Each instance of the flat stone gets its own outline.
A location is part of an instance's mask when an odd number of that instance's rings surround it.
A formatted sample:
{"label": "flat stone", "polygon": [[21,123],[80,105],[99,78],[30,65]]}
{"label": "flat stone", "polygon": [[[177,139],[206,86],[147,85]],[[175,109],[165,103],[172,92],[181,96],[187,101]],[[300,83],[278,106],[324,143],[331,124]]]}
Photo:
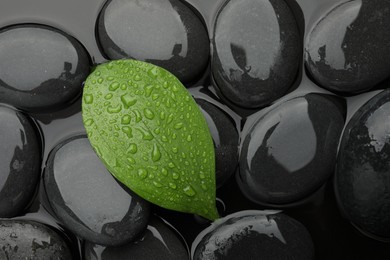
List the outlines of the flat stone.
{"label": "flat stone", "polygon": [[7,103],[24,110],[31,111],[44,110],[48,108],[53,109],[58,109],[69,103],[81,93],[83,82],[89,74],[90,67],[88,54],[81,44],[74,38],[54,28],[42,25],[32,24],[25,24],[7,27],[0,30],[0,102]]}
{"label": "flat stone", "polygon": [[237,170],[238,162],[238,144],[239,138],[237,129],[232,118],[222,110],[216,106],[203,99],[195,99],[205,117],[213,139],[215,149],[216,169],[216,181],[217,187],[221,187],[233,174]]}
{"label": "flat stone", "polygon": [[314,259],[314,246],[310,235],[306,229],[302,224],[286,215],[280,213],[276,214],[264,211],[242,211],[225,217],[216,221],[198,235],[192,246],[191,255],[193,260],[210,259],[216,260],[235,259],[262,259],[266,260],[277,259],[298,259],[303,260]]}
{"label": "flat stone", "polygon": [[375,96],[360,108],[353,116],[346,127],[341,141],[337,165],[335,188],[339,204],[345,216],[356,226],[371,236],[390,240],[390,234],[390,128],[390,90],[387,90]]}
{"label": "flat stone", "polygon": [[23,212],[23,211],[34,196],[41,170],[41,144],[36,127],[30,118],[22,113],[5,106],[0,106],[0,174],[0,218],[11,217],[15,216]]}
{"label": "flat stone", "polygon": [[320,19],[309,34],[306,46],[305,63],[309,72],[317,83],[328,90],[347,93],[357,93],[369,90],[382,81],[390,76],[390,59],[386,58],[390,56],[390,1],[376,0],[363,0],[359,1],[346,1],[337,6]]}
{"label": "flat stone", "polygon": [[141,260],[148,259],[171,260],[185,260],[189,259],[187,248],[182,239],[177,232],[177,231],[157,217],[152,217],[149,223],[147,229],[139,239],[133,242],[120,247],[104,247],[96,244],[86,243],[84,254],[86,260],[99,260],[124,259]]}
{"label": "flat stone", "polygon": [[97,23],[97,37],[104,54],[111,60],[126,58],[131,58],[149,62],[164,68],[171,72],[183,82],[188,82],[195,79],[200,73],[204,71],[208,63],[210,51],[208,33],[202,21],[194,12],[194,8],[189,6],[185,1],[173,0],[109,0],[104,6],[99,16]]}
{"label": "flat stone", "polygon": [[49,227],[38,222],[22,220],[0,220],[0,259],[56,259],[69,260],[73,259],[72,256],[71,251],[67,244],[57,232],[61,232],[57,230],[55,231]]}
{"label": "flat stone", "polygon": [[287,4],[282,0],[254,0],[234,1],[228,0],[217,15],[212,43],[213,47],[212,70],[217,89],[229,100],[237,105],[249,108],[265,107],[286,93],[293,83],[297,75],[302,52],[300,35],[295,17]]}
{"label": "flat stone", "polygon": [[146,228],[150,212],[150,204],[136,195],[124,186],[120,185],[108,171],[92,149],[88,139],[84,136],[76,136],[58,145],[51,153],[47,163],[44,178],[45,189],[54,213],[64,226],[81,238],[99,244],[113,246],[118,246],[129,242],[134,239]]}
{"label": "flat stone", "polygon": [[319,94],[306,94],[308,95],[293,98],[270,107],[263,115],[255,119],[252,126],[244,138],[240,158],[240,171],[238,181],[241,190],[247,198],[259,204],[266,205],[285,205],[302,200],[321,187],[334,172],[339,140],[344,124],[345,111],[342,102],[335,97]]}

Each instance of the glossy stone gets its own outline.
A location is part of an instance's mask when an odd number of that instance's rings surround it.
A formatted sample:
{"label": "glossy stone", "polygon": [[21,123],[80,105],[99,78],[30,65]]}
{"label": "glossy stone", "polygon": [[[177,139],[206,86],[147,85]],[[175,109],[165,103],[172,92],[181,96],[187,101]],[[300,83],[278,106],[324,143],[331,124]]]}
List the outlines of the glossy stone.
{"label": "glossy stone", "polygon": [[162,67],[166,69],[178,77],[181,81],[186,82],[193,80],[205,69],[209,58],[209,41],[208,34],[205,27],[199,17],[191,9],[185,1],[173,0],[109,0],[105,5],[102,10],[98,19],[97,26],[98,40],[102,49],[106,56],[110,59],[132,58],[149,62]]}
{"label": "glossy stone", "polygon": [[24,110],[33,111],[49,108],[54,109],[60,108],[74,99],[80,94],[83,82],[89,73],[89,57],[87,53],[80,43],[72,37],[54,28],[42,25],[25,24],[7,27],[0,30],[0,102],[7,103]]}
{"label": "glossy stone", "polygon": [[238,141],[239,139],[237,130],[232,118],[218,107],[202,99],[196,99],[197,104],[199,105],[209,127],[213,140],[215,148],[216,170],[216,181],[217,187],[222,186],[224,182],[230,178],[237,168],[238,162]]}
{"label": "glossy stone", "polygon": [[266,260],[291,259],[299,259],[301,260],[314,259],[314,247],[310,235],[306,229],[302,224],[286,215],[280,213],[261,211],[242,211],[225,217],[214,222],[211,226],[203,231],[195,240],[192,246],[191,254],[193,260],[210,259],[216,260],[239,259],[262,259]]}
{"label": "glossy stone", "polygon": [[336,182],[336,193],[338,197],[339,204],[345,215],[351,222],[364,231],[374,236],[390,239],[390,124],[390,89],[375,96],[360,108],[352,117],[345,129],[340,146],[340,150],[337,163]]}
{"label": "glossy stone", "polygon": [[71,252],[66,242],[53,230],[47,226],[34,221],[18,220],[0,220],[0,259],[56,259],[69,260],[73,259]]}
{"label": "glossy stone", "polygon": [[296,21],[288,5],[282,0],[254,0],[234,1],[228,0],[218,14],[214,29],[212,70],[216,85],[222,95],[234,103],[244,107],[252,108],[265,106],[285,94],[293,83],[297,73],[302,52],[300,36]]}
{"label": "glossy stone", "polygon": [[23,114],[5,106],[0,106],[0,189],[0,217],[11,217],[15,216],[23,211],[32,198],[34,194],[40,174],[41,158],[41,146],[36,127],[28,117]]}
{"label": "glossy stone", "polygon": [[240,172],[237,179],[241,190],[250,200],[260,204],[289,204],[305,198],[323,185],[334,171],[338,143],[344,124],[344,112],[342,102],[330,96],[318,94],[308,94],[304,96],[293,98],[272,107],[263,115],[255,121],[245,138],[242,147],[240,159]]}
{"label": "glossy stone", "polygon": [[77,136],[62,143],[51,152],[44,175],[44,183],[46,192],[53,210],[60,221],[70,230],[80,237],[97,244],[116,246],[124,244],[132,240],[146,228],[150,212],[150,204],[137,196],[125,187],[120,185],[108,171],[93,150],[87,138],[82,136]]}
{"label": "glossy stone", "polygon": [[346,1],[337,6],[323,17],[314,27],[310,33],[306,45],[305,63],[310,73],[316,82],[325,88],[334,91],[350,93],[355,93],[365,91],[370,89],[390,76],[390,59],[386,58],[390,56],[390,0],[360,0],[358,1]]}
{"label": "glossy stone", "polygon": [[123,259],[142,260],[146,259],[171,260],[188,260],[189,258],[186,246],[181,238],[176,231],[157,217],[153,217],[149,223],[147,229],[140,238],[133,242],[120,247],[104,247],[89,243],[86,244],[84,254],[86,260],[100,260]]}

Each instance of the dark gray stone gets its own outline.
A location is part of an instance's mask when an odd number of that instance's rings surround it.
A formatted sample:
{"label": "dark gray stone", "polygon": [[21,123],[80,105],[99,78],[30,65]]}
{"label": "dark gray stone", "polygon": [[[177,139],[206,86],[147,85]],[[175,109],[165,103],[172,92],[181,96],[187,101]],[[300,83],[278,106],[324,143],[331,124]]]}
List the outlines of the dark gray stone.
{"label": "dark gray stone", "polygon": [[213,139],[215,149],[216,171],[216,181],[217,187],[221,187],[233,174],[236,170],[238,165],[238,144],[239,138],[237,130],[233,120],[231,117],[219,108],[212,104],[202,99],[195,99],[205,117]]}
{"label": "dark gray stone", "polygon": [[188,252],[185,243],[175,230],[157,217],[153,217],[149,223],[147,229],[139,239],[133,242],[120,247],[103,247],[95,244],[87,243],[85,247],[84,255],[86,260],[102,260],[123,259],[142,260],[146,259],[171,260],[188,260],[189,258]]}
{"label": "dark gray stone", "polygon": [[107,170],[93,150],[87,138],[83,136],[77,136],[62,143],[51,152],[47,164],[44,177],[44,183],[46,192],[53,210],[58,218],[65,226],[79,237],[101,245],[117,246],[130,242],[146,228],[150,213],[150,204],[142,199],[125,187],[119,184]]}
{"label": "dark gray stone", "polygon": [[47,226],[34,221],[18,220],[0,220],[0,259],[29,259],[33,260],[38,259],[56,259],[69,260],[73,259],[72,256],[71,251],[64,240],[53,230]]}
{"label": "dark gray stone", "polygon": [[345,215],[350,221],[363,231],[373,236],[390,239],[390,89],[375,96],[360,108],[353,116],[346,127],[341,142],[337,165],[335,188],[339,204]]}
{"label": "dark gray stone", "polygon": [[316,94],[307,94],[307,95],[290,99],[275,105],[254,122],[244,139],[240,157],[240,172],[237,179],[241,190],[250,200],[263,205],[279,205],[293,203],[305,198],[315,191],[324,184],[334,171],[339,140],[344,124],[345,111],[343,106],[343,102],[331,96]]}
{"label": "dark gray stone", "polygon": [[305,260],[314,259],[314,246],[310,235],[304,226],[297,221],[283,214],[273,214],[263,211],[242,211],[225,217],[222,219],[218,220],[200,234],[195,240],[192,247],[192,259],[197,260],[210,259],[217,260],[250,259],[276,260],[283,259],[296,259]]}
{"label": "dark gray stone", "polygon": [[35,126],[29,118],[23,114],[5,106],[0,106],[0,198],[0,217],[12,217],[20,214],[31,200],[33,196],[37,186],[41,168],[41,143]]}
{"label": "dark gray stone", "polygon": [[209,57],[209,40],[207,31],[204,25],[200,19],[191,9],[185,1],[173,0],[109,0],[104,6],[99,16],[97,24],[98,40],[105,55],[111,60],[126,58],[131,58],[146,61],[165,68],[179,78],[182,82],[187,82],[195,79],[199,74],[205,70]]}
{"label": "dark gray stone", "polygon": [[316,24],[309,35],[306,47],[305,63],[309,72],[317,83],[328,90],[347,93],[356,93],[368,90],[372,88],[376,85],[390,76],[390,30],[390,0],[363,0],[361,1],[346,1],[333,9]]}
{"label": "dark gray stone", "polygon": [[81,93],[83,82],[89,74],[89,57],[86,51],[76,39],[54,28],[42,25],[30,24],[32,25],[25,24],[7,27],[0,30],[0,102],[7,103],[24,110],[35,111],[46,109],[58,109],[69,103]]}
{"label": "dark gray stone", "polygon": [[218,14],[214,30],[213,47],[212,70],[216,85],[222,95],[237,105],[249,108],[263,107],[269,104],[286,93],[293,83],[298,71],[302,53],[301,41],[297,23],[288,5],[282,0],[254,0],[234,1],[228,0]]}

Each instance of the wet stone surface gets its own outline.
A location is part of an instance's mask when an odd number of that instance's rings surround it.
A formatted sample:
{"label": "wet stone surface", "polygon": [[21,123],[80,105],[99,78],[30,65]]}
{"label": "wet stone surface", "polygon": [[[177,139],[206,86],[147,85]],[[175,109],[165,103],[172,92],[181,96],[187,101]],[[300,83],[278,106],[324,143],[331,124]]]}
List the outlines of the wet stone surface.
{"label": "wet stone surface", "polygon": [[243,143],[240,159],[240,172],[237,180],[243,193],[251,200],[260,204],[286,204],[295,202],[304,198],[312,193],[325,183],[334,171],[338,143],[344,124],[343,102],[328,95],[314,94],[308,94],[304,96],[294,98],[271,107],[266,113],[256,120],[246,136]]}
{"label": "wet stone surface", "polygon": [[132,240],[146,228],[150,212],[150,207],[149,203],[140,198],[128,189],[118,183],[108,171],[92,149],[87,138],[82,136],[78,136],[65,141],[52,151],[47,164],[44,181],[45,189],[51,205],[58,219],[70,230],[80,237],[97,244],[116,246],[124,244]]}
{"label": "wet stone surface", "polygon": [[341,142],[337,165],[336,180],[336,191],[338,195],[339,204],[345,216],[354,224],[363,231],[375,236],[389,240],[390,236],[390,140],[390,89],[375,96],[356,112],[347,125]]}
{"label": "wet stone surface", "polygon": [[30,201],[36,189],[38,179],[40,174],[41,156],[41,147],[39,138],[36,127],[27,116],[10,108],[0,105],[0,172],[0,217],[12,217],[21,213]]}
{"label": "wet stone surface", "polygon": [[24,110],[31,111],[36,111],[49,108],[54,109],[58,109],[62,107],[80,94],[83,82],[89,73],[89,57],[86,51],[77,40],[54,28],[42,25],[28,25],[26,24],[7,27],[0,30],[0,102],[7,103]]}
{"label": "wet stone surface", "polygon": [[217,260],[240,259],[298,259],[303,260],[314,259],[314,247],[310,235],[304,226],[297,221],[283,214],[273,214],[263,211],[243,211],[228,216],[213,223],[212,226],[204,230],[195,241],[192,248],[192,256],[194,260],[209,259]]}
{"label": "wet stone surface", "polygon": [[135,241],[120,247],[104,247],[90,243],[86,243],[84,255],[86,260],[99,260],[124,259],[141,260],[148,259],[171,260],[186,260],[189,258],[186,246],[176,231],[157,217],[152,217],[145,232]]}
{"label": "wet stone surface", "polygon": [[179,78],[184,83],[192,80],[205,70],[209,57],[209,40],[207,31],[201,20],[191,9],[185,1],[171,0],[146,0],[142,1],[132,0],[111,0],[106,2],[99,16],[97,26],[98,40],[105,55],[110,59],[133,58],[139,60],[146,61],[165,68]]}
{"label": "wet stone surface", "polygon": [[66,242],[52,229],[42,224],[33,221],[17,220],[0,220],[0,259],[56,259],[69,260],[73,259],[72,256],[71,251],[68,247]]}
{"label": "wet stone surface", "polygon": [[222,95],[232,102],[243,107],[252,108],[265,106],[285,94],[292,84],[297,74],[302,52],[300,46],[301,41],[297,23],[289,7],[284,1],[276,0],[247,0],[243,1],[228,1],[220,11],[215,24],[213,42],[212,72],[218,89]]}
{"label": "wet stone surface", "polygon": [[221,187],[225,181],[229,179],[236,170],[238,165],[238,144],[239,136],[236,127],[233,122],[233,119],[221,109],[206,101],[201,99],[195,99],[205,117],[212,136],[215,148],[216,168],[216,181],[217,187]]}
{"label": "wet stone surface", "polygon": [[333,91],[352,93],[362,92],[370,89],[390,76],[390,60],[385,57],[390,57],[390,1],[386,0],[362,0],[360,1],[346,1],[336,7],[324,16],[319,21],[311,31],[307,40],[305,60],[306,66],[314,79],[323,87]]}

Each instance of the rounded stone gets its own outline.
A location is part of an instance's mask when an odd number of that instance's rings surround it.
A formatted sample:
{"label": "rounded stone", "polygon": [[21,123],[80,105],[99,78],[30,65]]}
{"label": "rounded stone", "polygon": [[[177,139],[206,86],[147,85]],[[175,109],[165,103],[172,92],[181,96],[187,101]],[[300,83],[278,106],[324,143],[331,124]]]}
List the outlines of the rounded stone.
{"label": "rounded stone", "polygon": [[263,205],[284,205],[297,202],[302,200],[315,191],[325,183],[334,171],[339,140],[344,124],[345,113],[343,103],[334,97],[320,94],[307,94],[274,105],[255,121],[246,135],[242,147],[240,158],[240,170],[237,180],[241,190],[248,199]]}
{"label": "rounded stone", "polygon": [[7,103],[24,110],[31,111],[43,110],[48,108],[53,109],[59,109],[74,100],[81,92],[83,82],[89,74],[90,66],[90,60],[88,54],[81,44],[74,38],[54,28],[47,26],[35,24],[25,24],[6,27],[0,30],[0,102]]}
{"label": "rounded stone", "polygon": [[73,259],[72,256],[71,251],[67,244],[57,232],[47,226],[37,222],[22,220],[0,220],[0,259],[58,259],[69,260]]}
{"label": "rounded stone", "polygon": [[119,247],[104,247],[99,245],[88,243],[86,244],[84,254],[86,260],[100,260],[123,259],[142,260],[147,259],[170,260],[185,260],[189,259],[188,251],[184,241],[177,232],[173,228],[157,217],[152,217],[146,230],[140,238],[133,242]]}
{"label": "rounded stone", "polygon": [[314,247],[310,234],[302,224],[286,215],[280,213],[263,211],[242,211],[227,216],[216,221],[198,235],[192,246],[191,255],[193,260],[210,259],[216,260],[235,259],[262,259],[266,260],[287,259],[294,259],[307,260],[315,258]]}
{"label": "rounded stone", "polygon": [[340,207],[345,215],[353,224],[364,232],[379,239],[383,239],[390,240],[390,130],[390,90],[387,90],[375,96],[366,103],[356,112],[348,123],[344,131],[341,142],[337,164],[337,168],[335,180],[335,189]]}
{"label": "rounded stone", "polygon": [[58,145],[50,154],[44,176],[44,185],[51,206],[58,219],[70,230],[81,238],[99,244],[113,246],[123,245],[137,237],[146,227],[150,213],[150,204],[139,197],[116,181],[97,156],[90,145],[89,140],[84,136],[76,136]]}
{"label": "rounded stone", "polygon": [[0,218],[11,217],[18,215],[24,210],[34,195],[37,186],[41,168],[41,142],[38,135],[37,129],[31,119],[22,113],[5,106],[0,106],[0,163]]}
{"label": "rounded stone", "polygon": [[240,106],[251,108],[264,107],[285,94],[291,86],[296,78],[302,53],[301,41],[297,23],[288,5],[282,0],[254,0],[234,1],[228,0],[217,15],[215,24],[213,42],[212,71],[218,90],[230,101]]}
{"label": "rounded stone", "polygon": [[200,108],[207,122],[214,143],[216,164],[216,181],[217,187],[221,187],[233,174],[237,170],[238,162],[238,146],[239,138],[237,129],[232,118],[222,110],[216,106],[203,99],[195,99]]}
{"label": "rounded stone", "polygon": [[317,83],[328,90],[347,93],[356,93],[368,90],[372,88],[376,85],[390,76],[390,60],[386,57],[390,57],[390,1],[376,0],[363,0],[361,1],[345,1],[330,11],[323,17],[319,21],[313,28],[308,37],[305,49],[305,64],[310,74]]}
{"label": "rounded stone", "polygon": [[188,82],[194,80],[200,73],[204,71],[208,63],[210,51],[208,33],[202,21],[194,12],[194,8],[189,6],[185,1],[173,0],[109,0],[104,6],[99,16],[97,24],[97,37],[103,52],[108,58],[113,60],[117,59],[130,58],[149,62],[164,68],[171,72],[183,82]]}

